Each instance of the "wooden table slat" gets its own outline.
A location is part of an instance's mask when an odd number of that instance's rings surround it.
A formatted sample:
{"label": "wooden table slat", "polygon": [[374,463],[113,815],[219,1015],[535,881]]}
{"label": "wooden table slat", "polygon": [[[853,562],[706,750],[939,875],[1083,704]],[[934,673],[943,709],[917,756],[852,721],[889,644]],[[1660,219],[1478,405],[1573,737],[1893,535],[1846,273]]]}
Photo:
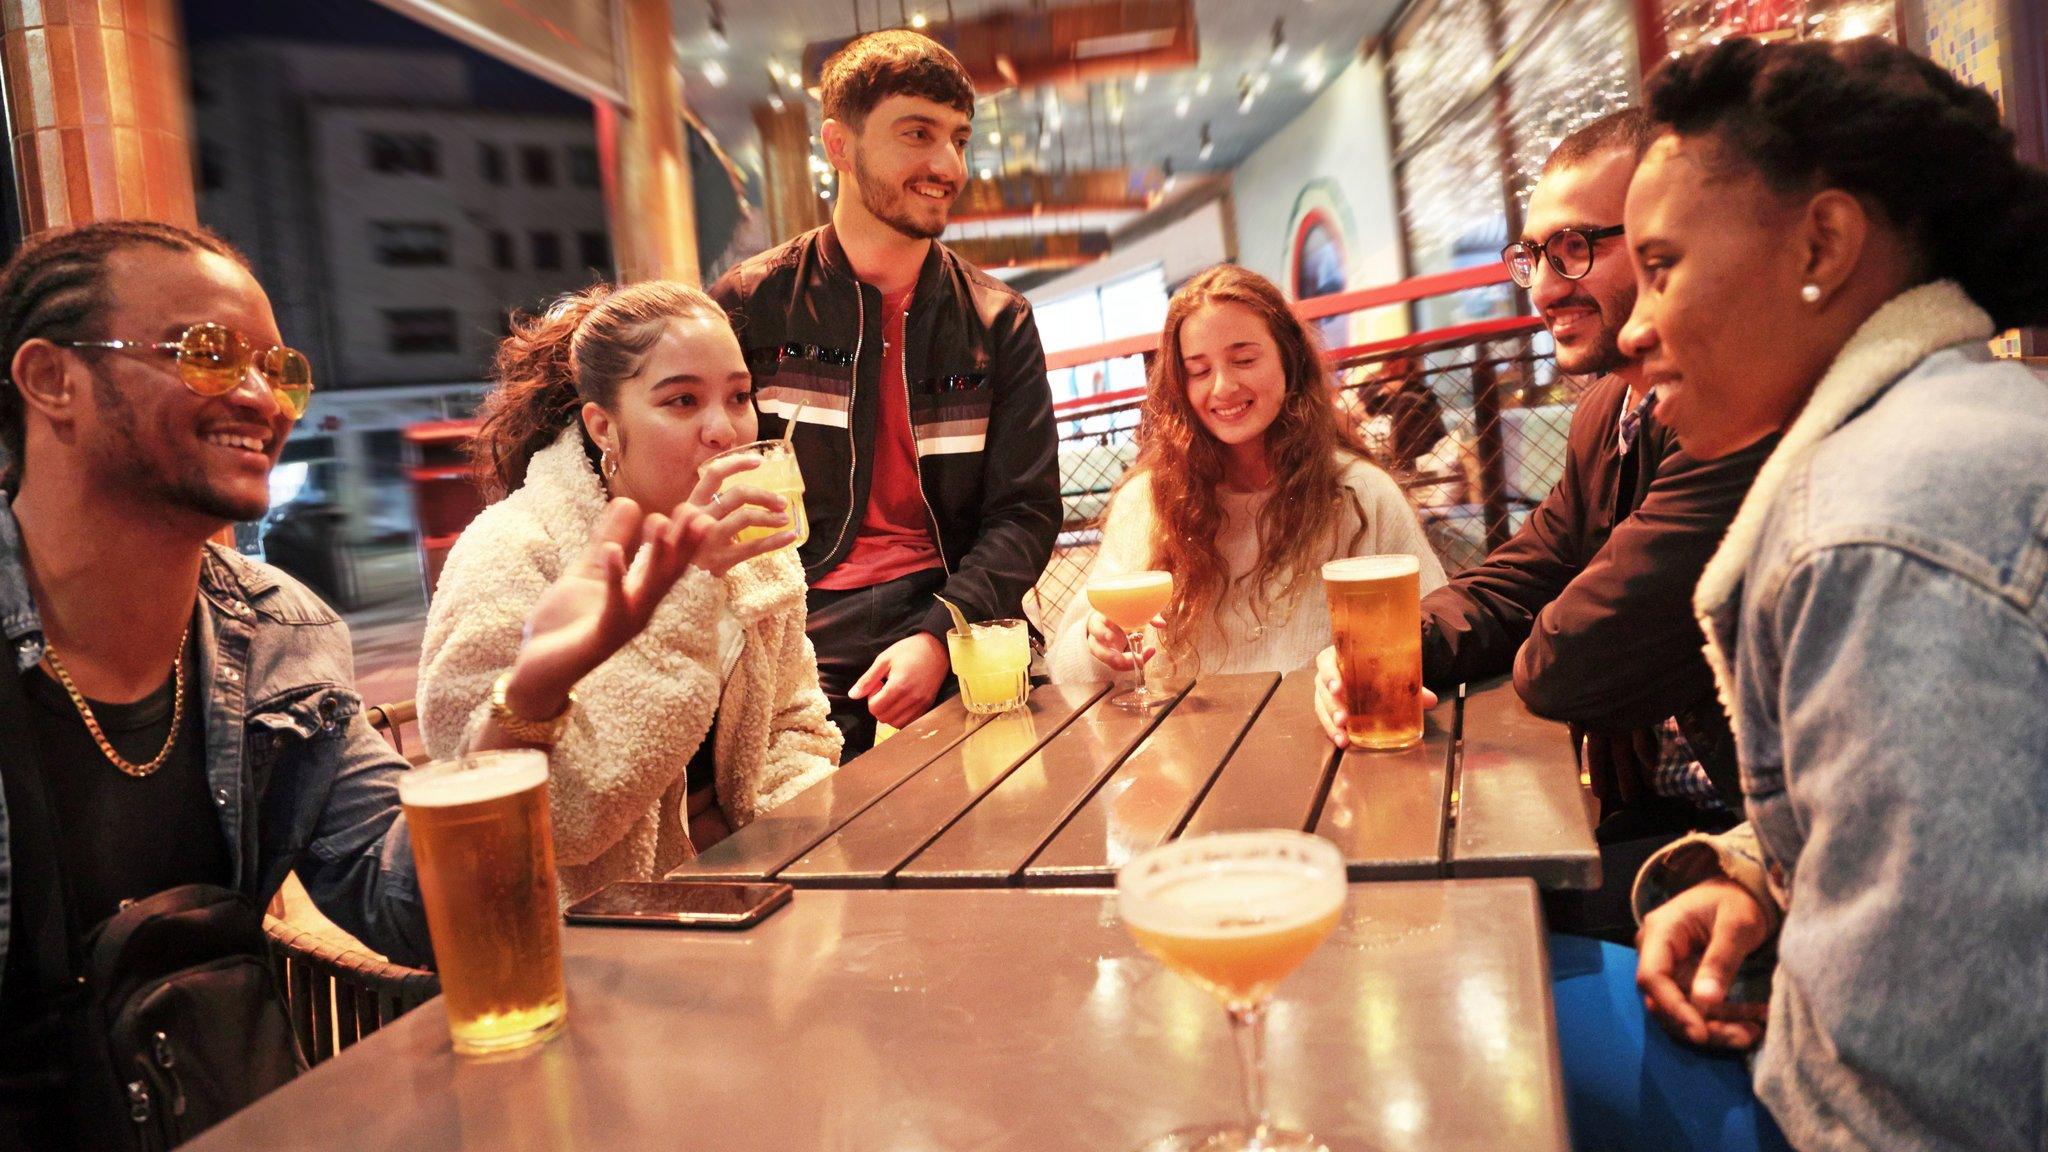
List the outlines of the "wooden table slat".
{"label": "wooden table slat", "polygon": [[1263,673],[1202,678],[1023,871],[1026,885],[1108,884],[1124,861],[1175,836],[1223,763],[1237,746],[1278,683],[1278,675]]}
{"label": "wooden table slat", "polygon": [[1601,881],[1600,859],[1564,726],[1532,715],[1509,685],[1501,684],[1472,694],[1465,703],[1463,739],[1462,796],[1450,846],[1449,874],[1457,877],[1529,876],[1546,888],[1597,888]]}
{"label": "wooden table slat", "polygon": [[669,874],[675,879],[765,881],[820,843],[862,811],[952,748],[980,725],[982,718],[967,714],[957,694],[940,703],[912,724],[845,765],[829,777],[754,820],[750,825]]}
{"label": "wooden table slat", "polygon": [[778,880],[821,886],[878,886],[886,883],[894,871],[934,839],[1107,690],[1107,684],[1047,685],[1034,689],[1025,708],[990,718],[918,773],[854,817],[796,861],[776,872]]}
{"label": "wooden table slat", "polygon": [[1424,740],[1404,750],[1381,752],[1346,749],[1339,761],[1313,831],[1337,843],[1346,855],[1352,880],[1433,877],[1442,875],[1452,713],[1441,706],[1426,716]]}
{"label": "wooden table slat", "polygon": [[[957,822],[895,874],[896,884],[905,887],[954,887],[1014,884],[1023,867],[1166,715],[1166,707],[1140,714],[1099,700],[982,798]],[[1189,686],[1184,682],[1171,689],[1177,697]]]}
{"label": "wooden table slat", "polygon": [[1327,786],[1336,751],[1314,714],[1314,670],[1306,669],[1286,674],[1230,760],[1223,767],[1181,835],[1274,828],[1308,829]]}

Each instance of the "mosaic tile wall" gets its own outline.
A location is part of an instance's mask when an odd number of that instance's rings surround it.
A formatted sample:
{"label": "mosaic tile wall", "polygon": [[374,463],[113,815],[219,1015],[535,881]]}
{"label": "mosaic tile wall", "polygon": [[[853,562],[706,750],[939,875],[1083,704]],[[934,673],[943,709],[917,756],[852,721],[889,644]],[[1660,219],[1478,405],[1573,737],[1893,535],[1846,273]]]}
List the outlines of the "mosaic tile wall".
{"label": "mosaic tile wall", "polygon": [[2007,67],[2002,54],[2006,30],[2000,0],[1920,0],[1926,31],[1926,49],[1928,56],[1966,82],[1984,86],[2003,106]]}

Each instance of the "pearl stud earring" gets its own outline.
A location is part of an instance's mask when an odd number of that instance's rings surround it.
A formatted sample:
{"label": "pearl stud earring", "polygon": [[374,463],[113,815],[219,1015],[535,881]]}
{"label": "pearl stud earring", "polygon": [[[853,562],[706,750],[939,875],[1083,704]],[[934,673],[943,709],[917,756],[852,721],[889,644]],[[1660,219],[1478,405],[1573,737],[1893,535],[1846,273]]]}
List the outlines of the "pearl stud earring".
{"label": "pearl stud earring", "polygon": [[1820,286],[1809,282],[1801,288],[1800,295],[1803,301],[1810,304],[1818,303],[1822,296],[1822,290]]}

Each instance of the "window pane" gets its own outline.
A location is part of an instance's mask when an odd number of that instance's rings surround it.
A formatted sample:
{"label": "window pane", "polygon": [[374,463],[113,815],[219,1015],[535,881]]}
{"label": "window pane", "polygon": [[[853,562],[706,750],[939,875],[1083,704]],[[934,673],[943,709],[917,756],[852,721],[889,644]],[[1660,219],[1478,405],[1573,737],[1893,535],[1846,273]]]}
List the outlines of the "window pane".
{"label": "window pane", "polygon": [[452,309],[410,309],[406,310],[386,310],[383,314],[386,326],[388,351],[399,354],[448,353],[459,351],[456,315]]}
{"label": "window pane", "polygon": [[524,179],[528,184],[536,186],[552,186],[555,182],[554,157],[551,149],[539,146],[526,146],[521,149],[521,166]]}
{"label": "window pane", "polygon": [[536,231],[530,234],[531,263],[535,270],[559,270],[562,266],[562,247],[561,238],[553,232]]}
{"label": "window pane", "polygon": [[442,224],[427,222],[375,221],[370,224],[372,246],[378,264],[395,267],[418,266],[444,266],[450,264],[450,241],[448,231]]}
{"label": "window pane", "polygon": [[1106,283],[1100,289],[1101,328],[1104,340],[1112,340],[1144,334],[1157,333],[1163,328],[1168,301],[1163,267],[1155,266],[1142,272]]}
{"label": "window pane", "polygon": [[1045,351],[1051,353],[1104,341],[1101,310],[1097,293],[1091,290],[1048,303],[1034,309]]}

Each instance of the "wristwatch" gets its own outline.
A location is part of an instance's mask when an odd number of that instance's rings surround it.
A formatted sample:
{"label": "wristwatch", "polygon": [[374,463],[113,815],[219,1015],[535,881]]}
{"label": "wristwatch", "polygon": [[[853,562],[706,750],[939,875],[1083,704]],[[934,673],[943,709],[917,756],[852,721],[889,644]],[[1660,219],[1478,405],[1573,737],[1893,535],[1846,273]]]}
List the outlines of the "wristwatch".
{"label": "wristwatch", "polygon": [[498,677],[494,683],[491,695],[492,716],[502,730],[513,739],[521,743],[542,748],[551,748],[559,739],[566,726],[576,702],[576,696],[572,690],[560,712],[550,718],[536,719],[521,716],[508,703],[507,692],[513,672],[507,670]]}

